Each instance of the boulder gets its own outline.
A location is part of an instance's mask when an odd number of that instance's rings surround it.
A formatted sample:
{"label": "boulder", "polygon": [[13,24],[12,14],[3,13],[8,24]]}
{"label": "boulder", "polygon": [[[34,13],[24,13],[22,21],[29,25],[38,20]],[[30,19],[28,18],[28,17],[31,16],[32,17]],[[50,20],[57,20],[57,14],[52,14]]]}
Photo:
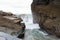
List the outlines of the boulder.
{"label": "boulder", "polygon": [[[41,5],[40,4],[38,5],[35,4],[33,0],[33,2],[31,6],[32,13],[33,15],[33,19],[34,23],[39,23],[39,24],[41,28],[42,29],[46,31],[48,33],[54,35],[58,37],[60,37],[60,0],[50,0],[52,1],[48,1],[50,3],[46,5],[45,4]],[[48,2],[46,1],[44,1],[46,2]],[[40,1],[41,0],[39,0],[39,1]],[[36,1],[36,3],[37,3],[37,2]]]}
{"label": "boulder", "polygon": [[16,17],[17,16],[9,12],[6,12],[0,11],[0,31],[13,35],[16,34],[14,35],[18,35],[23,34],[25,28],[25,24],[20,22],[24,21],[20,18]]}

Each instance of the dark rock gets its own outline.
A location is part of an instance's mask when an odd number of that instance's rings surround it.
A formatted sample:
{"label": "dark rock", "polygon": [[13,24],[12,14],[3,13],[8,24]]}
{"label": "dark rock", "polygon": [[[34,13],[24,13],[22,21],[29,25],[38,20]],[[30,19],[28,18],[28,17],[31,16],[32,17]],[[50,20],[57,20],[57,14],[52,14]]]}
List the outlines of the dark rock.
{"label": "dark rock", "polygon": [[60,5],[60,0],[55,0],[52,2],[56,5]]}
{"label": "dark rock", "polygon": [[[23,40],[25,32],[25,25],[26,24],[22,23],[21,24],[23,27],[22,31],[18,36],[18,38],[22,38]],[[19,32],[18,31],[18,33],[19,33]],[[24,26],[23,26],[23,25],[24,25]]]}
{"label": "dark rock", "polygon": [[48,4],[49,1],[47,0],[33,0],[33,3],[36,5],[44,5]]}
{"label": "dark rock", "polygon": [[[39,23],[40,27],[50,34],[60,37],[60,2],[59,0],[54,0],[53,2],[47,5],[36,5],[33,3],[32,2],[31,8],[33,16],[33,19],[34,23]],[[59,3],[57,3],[58,1]],[[50,0],[50,2],[51,2],[51,1]]]}
{"label": "dark rock", "polygon": [[46,5],[55,0],[33,0],[33,4],[36,5]]}
{"label": "dark rock", "polygon": [[18,38],[22,38],[23,39],[24,38],[24,34],[19,34]]}

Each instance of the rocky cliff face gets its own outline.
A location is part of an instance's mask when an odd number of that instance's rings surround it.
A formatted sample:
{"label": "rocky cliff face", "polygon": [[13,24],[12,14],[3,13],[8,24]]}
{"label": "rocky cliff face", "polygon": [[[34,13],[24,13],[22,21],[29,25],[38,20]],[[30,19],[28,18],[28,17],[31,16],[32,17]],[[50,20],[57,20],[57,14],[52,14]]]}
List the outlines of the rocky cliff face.
{"label": "rocky cliff face", "polygon": [[50,34],[60,37],[60,0],[33,0],[33,2],[31,6],[33,17],[34,24],[35,23],[39,23],[39,24],[41,27],[43,29]]}
{"label": "rocky cliff face", "polygon": [[19,36],[23,37],[21,35],[23,34],[25,27],[24,23],[21,23],[22,19],[17,17],[15,17],[17,16],[11,13],[0,11],[0,31],[11,34],[11,35],[15,35],[13,34],[17,35],[22,34]]}

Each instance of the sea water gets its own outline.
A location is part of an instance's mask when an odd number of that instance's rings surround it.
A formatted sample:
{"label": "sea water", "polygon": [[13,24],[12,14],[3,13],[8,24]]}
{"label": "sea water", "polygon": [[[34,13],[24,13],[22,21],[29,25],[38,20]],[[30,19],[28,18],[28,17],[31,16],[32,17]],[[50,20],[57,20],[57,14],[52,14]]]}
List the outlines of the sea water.
{"label": "sea water", "polygon": [[[38,23],[33,24],[35,23],[33,23],[33,18],[31,14],[28,14],[27,17],[23,18],[23,20],[26,26],[25,31],[25,35],[24,40],[60,40],[60,39],[56,38],[55,36],[49,35],[47,35],[49,34],[44,31],[40,30],[40,27]],[[27,19],[27,20],[26,21],[26,19]]]}

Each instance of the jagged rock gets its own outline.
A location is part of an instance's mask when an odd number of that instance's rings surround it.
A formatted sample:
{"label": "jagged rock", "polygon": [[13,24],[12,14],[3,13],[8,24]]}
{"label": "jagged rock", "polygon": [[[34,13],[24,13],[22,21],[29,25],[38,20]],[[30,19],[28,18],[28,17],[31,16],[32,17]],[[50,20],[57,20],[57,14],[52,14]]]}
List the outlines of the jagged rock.
{"label": "jagged rock", "polygon": [[[35,5],[33,2],[31,6],[33,17],[34,24],[35,23],[39,23],[40,27],[50,34],[60,37],[60,0],[55,0],[52,2],[53,1],[49,1],[49,4],[45,5],[46,4],[42,5]],[[39,1],[40,1],[41,0],[39,0]],[[37,3],[37,2],[36,1],[36,3]],[[58,3],[57,4],[57,2],[58,2]]]}
{"label": "jagged rock", "polygon": [[20,18],[16,17],[17,16],[11,13],[0,11],[0,31],[8,33],[12,35],[13,34],[14,34],[18,35],[23,33],[25,28],[25,24],[20,22],[24,21]]}

